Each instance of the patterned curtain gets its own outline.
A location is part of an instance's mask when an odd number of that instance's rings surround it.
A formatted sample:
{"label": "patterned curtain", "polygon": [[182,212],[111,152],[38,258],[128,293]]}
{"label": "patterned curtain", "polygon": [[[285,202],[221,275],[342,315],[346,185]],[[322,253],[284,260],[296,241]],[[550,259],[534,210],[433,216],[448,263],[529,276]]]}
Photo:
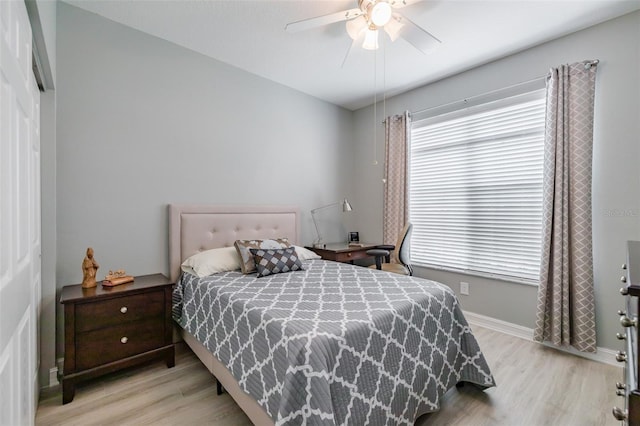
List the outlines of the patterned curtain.
{"label": "patterned curtain", "polygon": [[383,243],[388,244],[396,244],[400,233],[408,220],[408,148],[410,125],[409,112],[403,114],[387,117],[385,121],[385,138],[386,142],[385,163],[385,177],[383,219]]}
{"label": "patterned curtain", "polygon": [[544,165],[542,243],[541,266],[537,316],[534,338],[537,342],[549,341],[556,345],[570,345],[583,352],[596,352],[595,316],[593,278],[591,185],[592,177],[593,113],[596,67],[579,63],[551,69],[551,76],[547,83],[547,102]]}

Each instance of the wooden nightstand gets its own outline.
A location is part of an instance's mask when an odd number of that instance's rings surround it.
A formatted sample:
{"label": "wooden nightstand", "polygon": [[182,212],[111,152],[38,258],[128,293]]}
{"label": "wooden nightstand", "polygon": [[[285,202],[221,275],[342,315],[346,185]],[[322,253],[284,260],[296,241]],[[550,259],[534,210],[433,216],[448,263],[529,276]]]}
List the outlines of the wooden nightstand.
{"label": "wooden nightstand", "polygon": [[77,382],[95,377],[155,359],[165,359],[168,368],[175,366],[175,351],[172,339],[173,326],[171,316],[173,283],[162,274],[135,277],[134,282],[109,288],[100,286],[90,289],[84,289],[79,285],[65,286],[62,290],[60,302],[64,305],[65,325],[65,346],[64,369],[62,381],[63,393],[63,405],[73,400]]}

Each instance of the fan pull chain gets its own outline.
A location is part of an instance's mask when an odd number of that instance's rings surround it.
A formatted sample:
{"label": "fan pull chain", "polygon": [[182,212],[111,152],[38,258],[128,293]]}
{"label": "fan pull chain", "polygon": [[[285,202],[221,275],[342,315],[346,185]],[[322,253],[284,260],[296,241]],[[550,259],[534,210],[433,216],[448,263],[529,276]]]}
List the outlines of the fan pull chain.
{"label": "fan pull chain", "polygon": [[383,123],[386,123],[387,118],[386,113],[386,36],[385,38],[383,34],[382,40],[383,48],[383,74],[382,79],[383,77]]}
{"label": "fan pull chain", "polygon": [[[387,142],[387,131],[386,131],[388,123],[385,122],[389,119],[386,114],[386,37],[382,36],[383,50],[383,120],[385,140],[385,147]],[[387,183],[387,172],[385,167],[384,175],[382,181],[383,185]]]}
{"label": "fan pull chain", "polygon": [[372,165],[378,165],[377,156],[377,128],[376,124],[377,116],[377,50],[374,50],[374,70],[373,74],[374,80],[374,100],[373,109],[374,113],[373,126],[373,158]]}

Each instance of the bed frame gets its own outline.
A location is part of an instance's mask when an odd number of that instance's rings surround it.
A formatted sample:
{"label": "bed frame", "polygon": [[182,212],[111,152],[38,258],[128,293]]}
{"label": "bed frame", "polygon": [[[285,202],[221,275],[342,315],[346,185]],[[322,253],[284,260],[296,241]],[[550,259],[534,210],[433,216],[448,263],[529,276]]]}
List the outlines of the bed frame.
{"label": "bed frame", "polygon": [[[217,248],[233,246],[235,239],[260,239],[285,237],[297,245],[300,225],[298,208],[293,206],[232,206],[171,204],[169,208],[169,260],[171,281],[176,282],[181,272],[180,265],[188,257],[201,251]],[[181,335],[184,340],[255,425],[273,425],[274,421],[260,405],[249,395],[243,391],[227,368],[192,335],[181,329]]]}

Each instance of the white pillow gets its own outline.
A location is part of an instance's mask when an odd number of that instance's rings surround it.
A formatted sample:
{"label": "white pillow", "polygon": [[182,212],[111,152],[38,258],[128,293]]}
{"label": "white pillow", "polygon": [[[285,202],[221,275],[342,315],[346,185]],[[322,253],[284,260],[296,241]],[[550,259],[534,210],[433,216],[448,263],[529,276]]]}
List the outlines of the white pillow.
{"label": "white pillow", "polygon": [[188,273],[195,275],[199,277],[203,277],[217,273],[230,271],[239,270],[241,266],[240,258],[237,253],[235,247],[227,247],[208,250],[198,253],[186,259],[181,266],[182,271]]}
{"label": "white pillow", "polygon": [[304,261],[305,260],[321,259],[321,256],[320,256],[314,252],[303,247],[298,246],[294,246],[296,250],[296,252],[300,260]]}

